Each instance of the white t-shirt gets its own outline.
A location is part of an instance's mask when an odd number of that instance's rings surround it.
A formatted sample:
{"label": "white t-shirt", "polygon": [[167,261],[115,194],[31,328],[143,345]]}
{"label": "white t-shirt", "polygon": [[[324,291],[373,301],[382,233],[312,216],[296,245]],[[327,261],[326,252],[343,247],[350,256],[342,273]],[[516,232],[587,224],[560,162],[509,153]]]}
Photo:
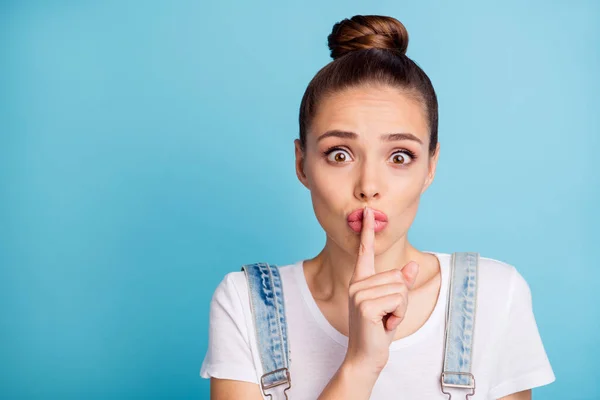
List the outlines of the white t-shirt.
{"label": "white t-shirt", "polygon": [[[470,400],[497,399],[512,393],[548,384],[554,381],[555,377],[541,340],[533,313],[530,288],[520,273],[512,266],[496,260],[480,257],[478,284],[477,310],[474,335],[472,369],[477,389]],[[315,400],[338,369],[346,354],[348,338],[333,327],[323,315],[310,292],[303,271],[303,260],[293,264],[279,267],[284,293],[290,349],[290,373],[292,385],[287,392],[290,400]],[[428,252],[437,255],[441,266],[441,288],[434,310],[422,327],[411,335],[391,343],[389,361],[381,373],[372,391],[371,399],[448,399],[441,391],[440,380],[443,357],[444,322],[449,280],[451,254]],[[246,280],[242,270],[227,274],[215,291],[210,305],[209,346],[199,374],[204,378],[214,377],[258,383],[263,373],[257,349]],[[453,399],[464,399],[470,389],[449,389]]]}

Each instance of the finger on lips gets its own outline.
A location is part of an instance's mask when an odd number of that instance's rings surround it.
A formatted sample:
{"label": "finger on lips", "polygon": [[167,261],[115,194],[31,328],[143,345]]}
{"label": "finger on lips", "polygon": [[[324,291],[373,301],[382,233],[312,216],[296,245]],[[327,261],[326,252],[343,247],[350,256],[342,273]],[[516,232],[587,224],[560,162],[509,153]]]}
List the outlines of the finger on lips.
{"label": "finger on lips", "polygon": [[361,234],[357,260],[355,267],[354,273],[352,278],[352,282],[365,279],[375,274],[374,259],[374,225],[373,214],[371,210],[365,207]]}

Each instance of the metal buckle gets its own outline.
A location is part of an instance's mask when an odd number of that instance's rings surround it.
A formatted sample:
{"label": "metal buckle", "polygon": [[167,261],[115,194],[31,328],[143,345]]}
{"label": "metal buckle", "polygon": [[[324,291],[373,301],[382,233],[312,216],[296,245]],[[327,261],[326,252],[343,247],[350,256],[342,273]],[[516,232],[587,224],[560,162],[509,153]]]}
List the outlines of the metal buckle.
{"label": "metal buckle", "polygon": [[[445,394],[449,396],[449,400],[452,398],[451,393],[444,391],[444,386],[449,387],[469,389],[472,389],[472,393],[466,395],[466,399],[468,400],[471,395],[472,397],[475,393],[475,379],[473,374],[465,372],[442,372],[441,377],[441,391]],[[466,375],[470,376],[472,380],[472,384],[450,384],[444,383],[444,379],[445,375]]]}
{"label": "metal buckle", "polygon": [[[272,399],[272,394],[265,392],[268,390],[285,384],[289,384],[283,391],[286,400],[288,400],[286,391],[291,388],[291,381],[290,374],[288,368],[281,368],[262,375],[261,380],[261,387],[264,395]],[[277,381],[266,386],[264,382],[264,377],[284,371],[285,371],[287,379]]]}

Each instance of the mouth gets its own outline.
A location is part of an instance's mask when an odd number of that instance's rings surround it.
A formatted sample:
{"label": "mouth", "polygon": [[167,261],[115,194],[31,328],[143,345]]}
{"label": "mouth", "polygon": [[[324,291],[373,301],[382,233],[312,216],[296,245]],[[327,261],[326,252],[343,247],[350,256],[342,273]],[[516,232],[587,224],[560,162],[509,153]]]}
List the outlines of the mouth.
{"label": "mouth", "polygon": [[[365,209],[361,208],[354,211],[348,215],[347,219],[348,225],[355,233],[359,233],[362,231],[363,223],[363,213]],[[380,211],[373,209],[374,216],[375,220],[375,225],[374,230],[376,234],[381,231],[387,226],[388,220],[386,214]]]}

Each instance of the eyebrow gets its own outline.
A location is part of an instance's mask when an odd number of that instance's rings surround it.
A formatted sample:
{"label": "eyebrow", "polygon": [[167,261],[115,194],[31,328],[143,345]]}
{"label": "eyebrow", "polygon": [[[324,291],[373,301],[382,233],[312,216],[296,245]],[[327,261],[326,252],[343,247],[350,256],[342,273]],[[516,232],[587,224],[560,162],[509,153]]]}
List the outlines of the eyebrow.
{"label": "eyebrow", "polygon": [[[385,141],[389,141],[410,140],[415,141],[422,145],[424,143],[418,137],[411,133],[391,133],[389,134],[383,134],[379,137]],[[335,137],[349,139],[358,139],[358,134],[350,131],[330,130],[318,137],[317,142],[318,142],[328,137]]]}

